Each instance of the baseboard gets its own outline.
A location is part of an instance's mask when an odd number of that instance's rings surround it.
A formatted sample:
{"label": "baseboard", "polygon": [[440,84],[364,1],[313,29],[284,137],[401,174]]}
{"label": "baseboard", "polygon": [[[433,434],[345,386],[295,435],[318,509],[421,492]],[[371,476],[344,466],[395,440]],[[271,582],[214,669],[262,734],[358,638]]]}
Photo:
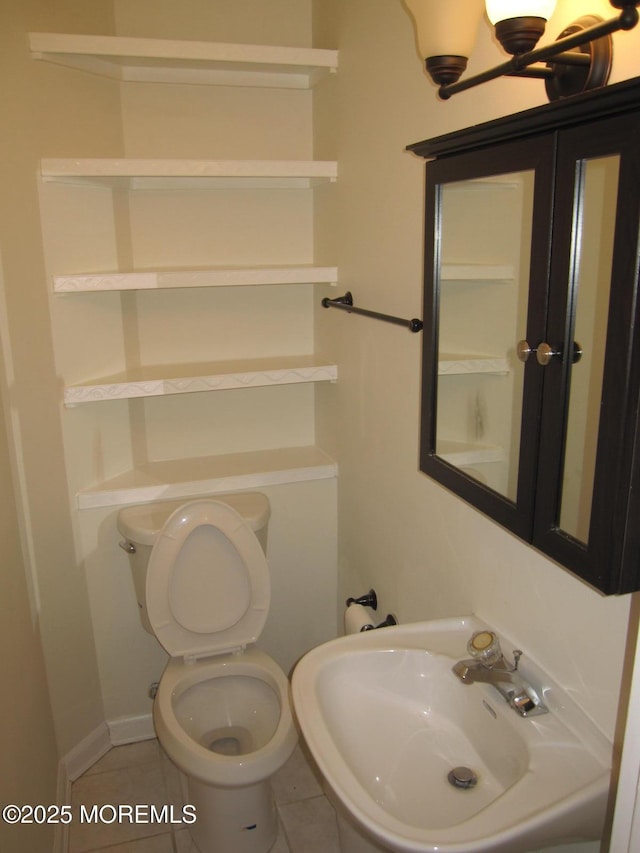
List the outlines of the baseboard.
{"label": "baseboard", "polygon": [[[109,751],[112,747],[154,738],[155,733],[151,714],[141,715],[121,718],[103,723],[81,741],[61,759],[58,765],[56,800],[60,806],[71,804],[71,793],[72,783]],[[64,853],[68,850],[69,826],[64,824],[57,824],[54,835],[53,853]]]}
{"label": "baseboard", "polygon": [[70,783],[74,781],[93,765],[100,758],[109,751],[112,745],[110,738],[109,729],[106,723],[102,723],[81,741],[61,760],[66,770],[67,779]]}
{"label": "baseboard", "polygon": [[[110,750],[111,744],[107,725],[102,723],[67,753],[58,764],[57,785],[57,802],[60,806],[71,804],[71,789],[73,781],[78,778],[105,754]],[[58,823],[54,835],[53,853],[66,853],[68,847],[69,825]]]}
{"label": "baseboard", "polygon": [[[60,760],[58,767],[56,796],[58,805],[71,805],[71,784],[90,768],[114,746],[155,738],[151,714],[136,716],[128,717],[102,723],[74,747]],[[55,828],[53,846],[53,853],[67,853],[69,837],[69,825],[58,823]]]}
{"label": "baseboard", "polygon": [[[59,806],[71,804],[71,786],[72,782],[68,775],[67,768],[64,761],[60,761],[58,765],[57,784],[56,801]],[[69,828],[68,824],[56,823],[54,831],[53,853],[67,853],[68,848]]]}
{"label": "baseboard", "polygon": [[111,745],[116,746],[151,739],[156,737],[151,714],[143,714],[145,715],[130,716],[107,721]]}
{"label": "baseboard", "polygon": [[151,714],[147,714],[120,718],[102,723],[67,753],[59,763],[57,790],[59,802],[63,803],[70,792],[71,783],[81,776],[113,747],[154,738],[155,733]]}

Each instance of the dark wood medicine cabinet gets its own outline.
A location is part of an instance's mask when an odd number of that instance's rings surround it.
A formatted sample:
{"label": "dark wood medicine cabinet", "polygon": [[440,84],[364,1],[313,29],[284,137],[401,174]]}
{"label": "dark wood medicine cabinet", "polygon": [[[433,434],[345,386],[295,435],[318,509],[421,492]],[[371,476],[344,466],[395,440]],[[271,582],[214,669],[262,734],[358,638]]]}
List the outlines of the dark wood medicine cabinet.
{"label": "dark wood medicine cabinet", "polygon": [[429,160],[426,169],[424,316],[420,469],[605,594],[626,593],[640,589],[640,311],[638,285],[640,234],[640,77],[630,81],[411,145],[409,150]]}

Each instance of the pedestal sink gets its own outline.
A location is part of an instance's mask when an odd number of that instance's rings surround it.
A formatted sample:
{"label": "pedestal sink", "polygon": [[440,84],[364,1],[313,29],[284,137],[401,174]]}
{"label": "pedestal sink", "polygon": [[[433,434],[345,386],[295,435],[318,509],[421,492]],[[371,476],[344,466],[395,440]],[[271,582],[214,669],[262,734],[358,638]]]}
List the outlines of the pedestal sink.
{"label": "pedestal sink", "polygon": [[[330,789],[361,834],[383,849],[411,853],[522,853],[565,842],[600,838],[609,788],[612,745],[561,688],[523,656],[520,668],[543,699],[550,713],[530,718],[519,717],[491,684],[464,684],[452,673],[452,664],[466,656],[466,642],[474,631],[489,627],[473,616],[396,626],[344,637],[314,649],[301,660],[293,673],[293,703],[304,737]],[[514,646],[501,637],[505,652]]]}

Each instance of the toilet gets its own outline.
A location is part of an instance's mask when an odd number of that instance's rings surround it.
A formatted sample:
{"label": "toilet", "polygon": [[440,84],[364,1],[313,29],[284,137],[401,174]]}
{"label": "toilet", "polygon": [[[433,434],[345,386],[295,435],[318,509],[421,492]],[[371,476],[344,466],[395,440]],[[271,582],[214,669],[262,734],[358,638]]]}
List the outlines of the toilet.
{"label": "toilet", "polygon": [[170,657],[159,683],[153,709],[154,726],[163,749],[182,773],[185,802],[195,807],[197,820],[187,827],[200,853],[266,853],[276,841],[277,819],[269,779],[290,757],[298,741],[290,707],[288,679],[274,660],[254,646],[265,624],[270,604],[270,578],[265,554],[270,507],[265,494],[243,493],[185,502],[160,502],[123,508],[118,514],[117,527],[125,541],[120,544],[129,554],[141,621],[145,629],[155,635]]}

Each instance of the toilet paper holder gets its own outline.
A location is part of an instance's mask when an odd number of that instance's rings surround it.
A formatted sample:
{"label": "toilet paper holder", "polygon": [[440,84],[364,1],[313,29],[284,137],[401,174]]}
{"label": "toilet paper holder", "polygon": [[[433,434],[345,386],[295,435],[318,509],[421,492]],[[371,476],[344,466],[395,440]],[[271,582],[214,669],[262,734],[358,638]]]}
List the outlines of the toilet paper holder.
{"label": "toilet paper holder", "polygon": [[377,596],[375,591],[372,587],[369,592],[356,598],[351,597],[346,599],[346,606],[348,607],[354,604],[371,607],[373,610],[377,610]]}
{"label": "toilet paper holder", "polygon": [[386,618],[383,621],[376,625],[368,625],[363,627],[361,631],[367,631],[394,625],[398,624],[397,620],[393,614],[387,614]]}
{"label": "toilet paper holder", "polygon": [[[347,598],[346,603],[347,608],[354,604],[362,605],[377,611],[377,596],[375,591],[372,587],[368,593],[362,595],[356,598],[352,597]],[[398,624],[396,617],[392,614],[387,614],[386,618],[377,625],[366,625],[362,627],[361,631],[367,631]]]}

